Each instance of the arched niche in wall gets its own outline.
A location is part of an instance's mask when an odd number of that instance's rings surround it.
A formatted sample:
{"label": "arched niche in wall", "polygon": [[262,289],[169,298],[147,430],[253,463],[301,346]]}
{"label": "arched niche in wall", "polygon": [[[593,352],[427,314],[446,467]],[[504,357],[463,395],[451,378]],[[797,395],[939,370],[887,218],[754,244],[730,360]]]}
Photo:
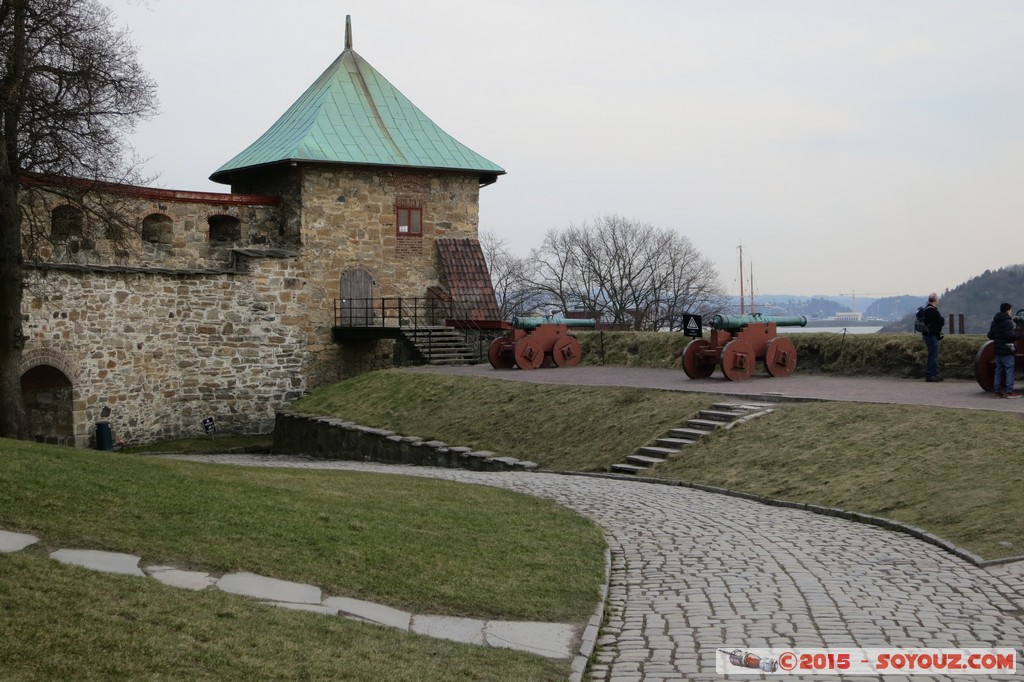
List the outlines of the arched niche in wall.
{"label": "arched niche in wall", "polygon": [[163,214],[157,213],[153,213],[145,217],[142,222],[141,238],[144,242],[158,244],[171,244],[173,240],[173,222],[171,218]]}
{"label": "arched niche in wall", "polygon": [[209,232],[209,241],[212,243],[222,243],[237,242],[241,240],[241,222],[237,217],[226,215],[213,215],[208,218]]}
{"label": "arched niche in wall", "polygon": [[85,219],[83,210],[73,205],[65,204],[55,207],[51,212],[50,238],[56,241],[64,241],[70,239],[79,239],[83,237]]}
{"label": "arched niche in wall", "polygon": [[25,411],[28,436],[38,442],[61,445],[74,446],[73,383],[61,370],[49,365],[42,364],[32,367],[23,373],[20,380]]}

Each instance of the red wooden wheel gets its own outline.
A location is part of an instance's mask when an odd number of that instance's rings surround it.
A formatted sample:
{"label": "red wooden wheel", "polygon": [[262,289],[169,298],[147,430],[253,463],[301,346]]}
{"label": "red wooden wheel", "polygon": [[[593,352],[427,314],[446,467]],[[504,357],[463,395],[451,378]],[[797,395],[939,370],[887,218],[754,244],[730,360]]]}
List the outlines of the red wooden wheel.
{"label": "red wooden wheel", "polygon": [[995,378],[995,347],[993,341],[986,341],[979,349],[976,355],[975,364],[975,376],[978,383],[985,391],[989,392],[993,391]]}
{"label": "red wooden wheel", "polygon": [[557,367],[565,367],[578,365],[581,355],[581,347],[578,341],[574,338],[570,336],[564,336],[556,340],[552,349],[552,356],[554,363]]}
{"label": "red wooden wheel", "polygon": [[688,343],[682,355],[682,363],[685,374],[691,379],[709,378],[715,370],[715,357],[708,357],[707,349],[711,348],[711,344],[706,340],[698,338]]}
{"label": "red wooden wheel", "polygon": [[543,349],[534,341],[527,337],[525,337],[516,342],[514,349],[515,364],[521,369],[525,370],[530,369],[536,369],[541,366],[545,359],[545,354]]}
{"label": "red wooden wheel", "polygon": [[790,339],[780,336],[767,343],[764,361],[768,374],[774,377],[786,377],[791,375],[796,367],[797,355],[795,347]]}
{"label": "red wooden wheel", "polygon": [[492,367],[496,369],[513,369],[515,365],[511,350],[511,344],[506,337],[501,337],[496,339],[490,344],[488,352],[488,358]]}
{"label": "red wooden wheel", "polygon": [[752,375],[755,367],[756,357],[753,347],[749,342],[737,338],[726,344],[722,351],[720,364],[723,373],[729,380],[736,381],[749,379]]}

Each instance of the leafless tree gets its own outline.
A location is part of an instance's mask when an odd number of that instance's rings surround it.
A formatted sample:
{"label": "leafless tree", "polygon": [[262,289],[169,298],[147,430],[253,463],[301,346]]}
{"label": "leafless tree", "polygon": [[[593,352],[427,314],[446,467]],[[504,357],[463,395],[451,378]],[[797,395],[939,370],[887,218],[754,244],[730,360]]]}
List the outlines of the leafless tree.
{"label": "leafless tree", "polygon": [[681,330],[685,313],[707,315],[720,311],[724,305],[724,288],[712,263],[698,251],[688,239],[674,230],[660,229],[615,215],[601,216],[592,223],[548,232],[541,247],[534,250],[532,278],[537,289],[544,292],[565,311],[585,310],[604,323],[637,330]]}
{"label": "leafless tree", "polygon": [[482,231],[479,238],[485,259],[488,265],[502,320],[510,320],[514,317],[526,315],[544,306],[546,300],[536,290],[529,278],[529,269],[527,259],[515,256],[509,249],[506,241],[498,238],[493,232]]}
{"label": "leafless tree", "polygon": [[20,191],[46,191],[59,194],[108,222],[107,236],[117,238],[121,226],[105,202],[86,199],[98,183],[136,181],[134,160],[123,136],[156,108],[155,85],[137,62],[137,51],[127,31],[116,27],[110,10],[95,0],[0,0],[0,437],[22,436],[23,414],[19,372],[24,341],[20,311],[24,285],[23,252],[34,253],[41,234],[23,230],[23,210],[19,202]]}

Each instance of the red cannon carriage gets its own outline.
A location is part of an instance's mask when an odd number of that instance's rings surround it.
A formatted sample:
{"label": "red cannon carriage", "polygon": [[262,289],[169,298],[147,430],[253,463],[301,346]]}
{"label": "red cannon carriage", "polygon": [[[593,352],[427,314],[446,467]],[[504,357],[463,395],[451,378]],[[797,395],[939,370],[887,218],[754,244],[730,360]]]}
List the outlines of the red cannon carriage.
{"label": "red cannon carriage", "polygon": [[581,348],[579,342],[569,334],[569,328],[594,328],[597,324],[595,319],[569,319],[550,317],[541,318],[513,318],[510,333],[493,341],[489,348],[488,358],[493,368],[500,369],[511,369],[515,367],[526,370],[546,366],[564,367],[577,365],[581,357]]}
{"label": "red cannon carriage", "polygon": [[795,346],[790,340],[777,334],[777,326],[806,326],[806,316],[766,317],[755,313],[748,315],[730,316],[716,315],[712,318],[710,340],[699,338],[690,342],[683,352],[682,361],[684,371],[690,379],[708,378],[718,365],[727,379],[735,381],[748,379],[752,376],[757,360],[763,360],[768,373],[775,378],[789,376],[795,370],[797,357]]}

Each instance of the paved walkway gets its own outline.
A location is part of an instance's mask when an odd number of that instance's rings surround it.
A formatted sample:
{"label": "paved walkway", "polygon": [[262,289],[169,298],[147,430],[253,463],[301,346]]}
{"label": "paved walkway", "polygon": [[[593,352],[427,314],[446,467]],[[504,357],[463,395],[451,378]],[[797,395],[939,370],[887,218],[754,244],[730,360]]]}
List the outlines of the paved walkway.
{"label": "paved walkway", "polygon": [[816,375],[801,375],[798,371],[789,377],[779,378],[757,375],[746,381],[732,382],[717,374],[711,378],[690,380],[681,369],[662,369],[592,366],[584,366],[531,370],[497,370],[487,365],[453,367],[415,367],[406,371],[440,373],[451,375],[483,377],[498,380],[553,384],[596,386],[619,386],[695,392],[754,399],[831,400],[861,402],[925,405],[1024,413],[1024,400],[996,399],[993,395],[982,390],[976,381],[951,379],[937,384],[919,380],[884,377],[840,377]]}
{"label": "paved walkway", "polygon": [[608,598],[610,616],[598,639],[599,648],[591,674],[594,680],[715,680],[716,650],[740,648],[1019,647],[1024,640],[1024,562],[983,569],[975,567],[935,547],[902,534],[800,510],[775,507],[692,489],[621,480],[538,473],[490,473],[253,455],[181,456],[186,459],[243,465],[367,471],[418,476],[489,485],[550,498],[594,520],[604,528],[611,551],[611,576]]}

